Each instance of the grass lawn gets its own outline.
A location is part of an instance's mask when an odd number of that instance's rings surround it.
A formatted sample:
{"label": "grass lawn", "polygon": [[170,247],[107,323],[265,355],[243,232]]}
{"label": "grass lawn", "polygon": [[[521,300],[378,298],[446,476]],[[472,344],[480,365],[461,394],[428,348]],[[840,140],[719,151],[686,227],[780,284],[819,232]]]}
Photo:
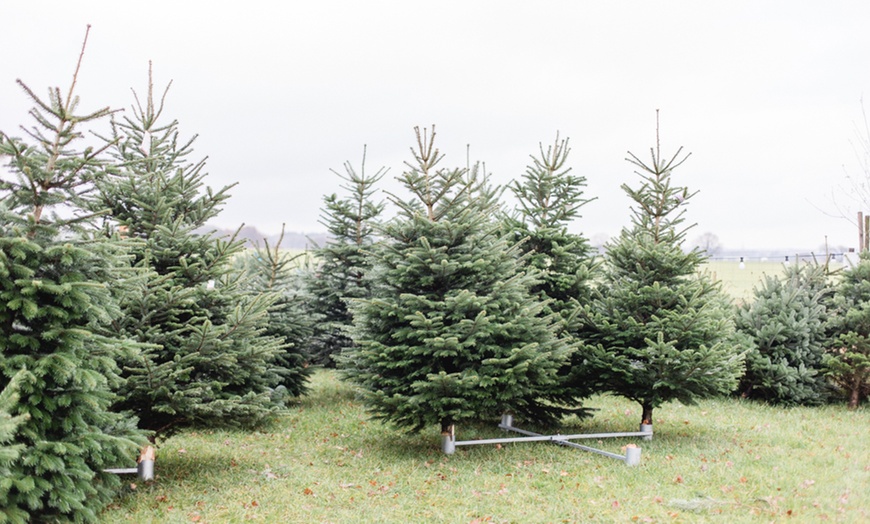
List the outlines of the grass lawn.
{"label": "grass lawn", "polygon": [[765,275],[777,276],[782,274],[784,267],[781,261],[771,262],[752,261],[744,263],[744,268],[740,269],[738,261],[715,261],[705,264],[704,269],[712,274],[714,278],[722,281],[723,288],[736,302],[751,301],[753,296],[753,289],[760,284]]}
{"label": "grass lawn", "polygon": [[[870,522],[870,412],[866,409],[850,412],[842,406],[783,409],[733,399],[709,400],[697,406],[667,405],[656,411],[654,441],[624,439],[584,443],[618,453],[623,445],[634,442],[642,447],[641,465],[634,467],[599,455],[543,442],[461,447],[451,456],[442,455],[436,427],[419,435],[407,435],[369,419],[351,389],[328,370],[314,375],[311,394],[269,427],[256,432],[212,431],[187,432],[168,439],[158,450],[155,482],[141,483],[131,476],[125,494],[103,514],[103,522],[165,523],[170,522],[416,523],[547,522]],[[596,397],[587,404],[601,409],[591,421],[569,423],[563,432],[636,431],[640,411],[634,404],[612,397]],[[492,426],[458,427],[457,440],[505,436]]]}

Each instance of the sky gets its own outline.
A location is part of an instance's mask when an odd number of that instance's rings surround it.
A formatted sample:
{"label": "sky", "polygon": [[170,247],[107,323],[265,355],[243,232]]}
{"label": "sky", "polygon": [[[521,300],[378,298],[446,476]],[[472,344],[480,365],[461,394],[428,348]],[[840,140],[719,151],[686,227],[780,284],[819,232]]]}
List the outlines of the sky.
{"label": "sky", "polygon": [[147,2],[29,0],[0,6],[0,130],[19,137],[32,103],[16,83],[19,78],[40,95],[50,87],[69,88],[88,23],[91,27],[76,90],[83,112],[105,107],[131,109],[134,92],[146,93],[150,60],[157,91],[171,82],[164,117],[178,120],[182,138],[196,135],[194,158],[207,158],[207,184],[215,189],[237,183],[215,225],[234,228],[244,223],[270,234],[281,230],[318,233],[323,195],[342,191],[337,174],[348,161],[358,170],[366,147],[366,172],[389,169],[380,188],[406,197],[396,180],[411,157],[415,126],[437,128],[435,144],[444,156],[443,166],[465,167],[468,159],[483,162],[495,183],[504,185],[520,177],[541,144],[552,144],[557,135],[570,140],[572,173],[587,177],[586,197],[595,197],[569,229],[597,241],[615,235],[630,222],[630,201],[620,185],[640,183],[627,152],[646,160],[656,142],[656,111],[663,155],[670,156],[681,147],[692,156],[672,174],[674,183],[699,192],[688,204],[689,242],[709,232],[728,250],[789,249],[819,252],[857,247],[858,237],[846,176],[864,176],[856,151],[856,134],[863,124],[862,98],[870,93],[870,2],[850,0],[834,2],[737,0],[726,2],[670,1],[420,1],[410,0],[245,2],[155,0]]}

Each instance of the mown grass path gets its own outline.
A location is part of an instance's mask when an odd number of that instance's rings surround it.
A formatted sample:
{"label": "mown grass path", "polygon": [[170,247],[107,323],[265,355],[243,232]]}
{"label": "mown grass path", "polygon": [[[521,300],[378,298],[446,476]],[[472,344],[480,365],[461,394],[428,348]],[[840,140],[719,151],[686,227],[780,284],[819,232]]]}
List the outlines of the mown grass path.
{"label": "mown grass path", "polygon": [[[589,444],[615,452],[631,441],[643,447],[641,466],[631,468],[616,460],[546,443],[462,447],[452,456],[442,455],[437,429],[409,436],[369,419],[351,388],[329,371],[316,372],[311,395],[271,425],[256,432],[198,431],[177,435],[159,447],[156,482],[136,484],[103,515],[104,522],[167,523],[180,522],[404,523],[561,522],[870,522],[870,412],[866,409],[850,412],[841,406],[783,409],[732,399],[706,401],[697,406],[667,405],[657,410],[654,441],[612,440]],[[594,418],[583,423],[569,421],[563,432],[636,431],[638,408],[625,400],[597,396],[587,404],[601,409]],[[503,436],[502,431],[487,426],[458,428],[460,440]]]}

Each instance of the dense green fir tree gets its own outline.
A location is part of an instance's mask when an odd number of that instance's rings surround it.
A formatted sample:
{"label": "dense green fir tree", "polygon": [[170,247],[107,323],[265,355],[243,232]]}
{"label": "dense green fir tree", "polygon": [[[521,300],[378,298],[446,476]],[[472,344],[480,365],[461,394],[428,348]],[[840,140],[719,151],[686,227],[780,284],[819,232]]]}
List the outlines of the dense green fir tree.
{"label": "dense green fir tree", "polygon": [[[524,263],[538,273],[540,282],[532,287],[532,292],[545,304],[541,314],[546,316],[555,313],[562,326],[556,334],[573,342],[574,336],[567,328],[581,304],[586,304],[591,300],[593,275],[599,268],[587,239],[581,235],[569,232],[568,225],[578,217],[580,208],[592,200],[583,197],[586,177],[571,174],[571,168],[566,166],[570,150],[568,139],[560,140],[557,134],[555,142],[545,151],[541,143],[538,156],[531,155],[532,162],[520,180],[515,180],[510,187],[518,203],[515,213],[505,219],[505,225],[514,242],[518,242]],[[579,380],[570,370],[573,366],[568,365],[561,374],[570,377],[563,386],[579,399],[590,395],[595,391],[588,386],[592,382]],[[574,409],[579,416],[582,412]]]}
{"label": "dense green fir tree", "polygon": [[82,148],[83,127],[111,113],[107,108],[88,114],[79,113],[74,89],[79,67],[66,94],[51,88],[47,103],[19,82],[36,106],[30,111],[36,123],[26,130],[27,141],[0,133],[0,156],[9,169],[0,172],[0,389],[6,387],[13,376],[25,369],[18,385],[19,399],[12,414],[22,417],[15,441],[21,446],[19,459],[11,463],[0,481],[3,520],[14,522],[39,521],[92,521],[117,492],[119,476],[102,471],[106,468],[132,465],[143,437],[128,418],[108,410],[114,399],[111,388],[119,383],[116,361],[121,351],[132,345],[116,336],[100,335],[121,314],[108,284],[120,278],[127,261],[115,244],[87,237],[83,229],[93,217],[83,212],[92,183],[105,173],[98,149]]}
{"label": "dense green fir tree", "polygon": [[371,265],[367,252],[376,239],[375,227],[385,207],[385,203],[373,201],[376,185],[387,172],[383,167],[373,175],[367,174],[365,168],[366,154],[364,150],[361,168],[358,173],[349,162],[344,163],[345,174],[332,171],[343,180],[342,188],[349,194],[344,199],[333,193],[325,197],[320,223],[326,227],[330,238],[325,245],[316,250],[316,266],[309,272],[306,281],[311,298],[309,306],[312,315],[316,317],[315,333],[310,343],[310,350],[314,363],[331,367],[335,365],[333,357],[352,344],[349,329],[352,323],[352,316],[347,304],[347,300],[368,298],[370,294],[369,284],[364,278]]}
{"label": "dense green fir tree", "polygon": [[592,200],[583,197],[586,177],[571,174],[571,168],[565,167],[570,151],[568,139],[560,140],[557,134],[555,143],[546,150],[540,145],[539,156],[532,156],[532,164],[528,166],[521,180],[514,181],[510,187],[518,203],[517,213],[506,219],[506,226],[520,246],[525,262],[539,272],[541,281],[531,289],[541,300],[546,300],[545,313],[555,312],[565,319],[571,316],[580,304],[588,301],[591,294],[591,281],[594,268],[593,251],[586,238],[579,234],[569,232],[568,225],[578,217],[580,208]]}
{"label": "dense green fir tree", "polygon": [[[0,511],[4,512],[5,519],[2,521],[27,521],[27,511],[21,510],[10,516],[5,514],[10,506],[8,496],[13,483],[9,481],[13,478],[13,467],[24,448],[24,444],[15,443],[19,426],[28,418],[28,414],[13,415],[18,409],[20,384],[27,372],[23,370],[16,373],[0,392]],[[3,382],[7,382],[4,378]]]}
{"label": "dense green fir tree", "polygon": [[307,253],[290,254],[280,248],[285,234],[282,226],[281,234],[274,246],[270,246],[268,240],[234,260],[235,267],[246,274],[243,287],[248,293],[255,295],[270,293],[277,295],[268,311],[269,320],[263,333],[285,340],[286,345],[285,350],[276,357],[277,370],[281,378],[280,386],[290,395],[297,396],[305,394],[312,369],[309,365],[310,356],[306,347],[313,333],[314,323],[307,310],[306,304],[310,301],[310,297],[306,292],[299,267],[300,261]]}
{"label": "dense green fir tree", "polygon": [[642,408],[641,424],[653,424],[653,409],[672,399],[689,404],[697,399],[730,392],[735,388],[743,369],[743,350],[737,342],[730,306],[718,283],[698,271],[705,258],[696,249],[685,253],[682,248],[686,230],[683,226],[686,202],[694,194],[672,183],[672,171],[685,161],[680,149],[669,161],[661,156],[658,144],[651,150],[652,162],[648,165],[629,152],[627,160],[637,168],[642,181],[638,187],[622,186],[632,200],[632,223],[606,249],[603,280],[592,302],[578,314],[577,334],[584,340],[573,361],[577,380],[588,384],[591,380],[599,388],[638,402]]}
{"label": "dense green fir tree", "polygon": [[366,405],[376,418],[416,431],[434,423],[447,433],[456,422],[496,418],[506,411],[528,420],[551,422],[561,413],[543,399],[558,385],[557,372],[569,356],[570,348],[554,335],[555,321],[539,316],[543,304],[529,293],[535,278],[523,271],[516,247],[499,234],[497,197],[476,170],[437,168],[442,157],[434,146],[434,126],[431,134],[418,128],[415,161],[399,179],[411,194],[409,201],[390,195],[400,214],[383,227],[384,240],[374,250],[375,261],[370,274],[373,298],[355,302],[354,313],[357,346],[344,350],[340,364],[346,377],[362,386]]}
{"label": "dense green fir tree", "polygon": [[166,92],[156,105],[149,71],[149,86],[144,108],[137,96],[132,115],[113,121],[110,152],[119,168],[117,175],[99,185],[99,205],[110,209],[111,226],[116,226],[119,233],[137,243],[131,250],[135,265],[152,276],[136,293],[128,293],[123,304],[125,315],[115,323],[117,331],[149,346],[135,359],[124,361],[125,383],[120,391],[122,399],[117,407],[137,412],[142,427],[157,431],[158,437],[185,425],[247,425],[259,422],[280,405],[282,391],[276,389],[281,383],[280,356],[286,351],[282,339],[265,333],[275,294],[250,294],[245,290],[244,274],[233,267],[232,258],[243,250],[243,242],[196,233],[217,215],[228,197],[229,186],[216,192],[204,185],[206,160],[188,161],[195,138],[180,140],[177,121],[161,122]]}
{"label": "dense green fir tree", "polygon": [[823,357],[823,368],[827,377],[847,395],[849,408],[854,409],[870,395],[870,253],[865,252],[860,255],[858,264],[846,271],[837,285],[832,304],[832,313],[829,318],[830,330],[833,339],[828,350]]}
{"label": "dense green fir tree", "polygon": [[825,303],[830,292],[824,267],[817,264],[801,263],[787,266],[782,277],[766,275],[760,286],[755,289],[753,301],[741,306],[737,320],[737,328],[751,339],[751,348],[746,357],[746,371],[740,382],[739,392],[746,397],[764,400],[775,404],[816,405],[825,402],[831,392],[822,372],[822,358],[829,341],[826,323],[827,315]]}

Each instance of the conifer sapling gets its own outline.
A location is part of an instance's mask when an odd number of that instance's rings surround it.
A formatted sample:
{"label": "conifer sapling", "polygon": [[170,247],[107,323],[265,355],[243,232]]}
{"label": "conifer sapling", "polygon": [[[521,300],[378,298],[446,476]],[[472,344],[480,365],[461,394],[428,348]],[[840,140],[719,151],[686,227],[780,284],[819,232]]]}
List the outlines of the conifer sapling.
{"label": "conifer sapling", "polygon": [[866,251],[860,255],[859,263],[844,273],[833,298],[834,313],[830,317],[832,340],[822,362],[825,375],[845,393],[850,409],[856,409],[862,400],[870,394],[870,255]]}
{"label": "conifer sapling", "polygon": [[0,380],[0,389],[7,388],[14,378],[19,400],[10,408],[18,424],[15,437],[19,459],[5,464],[0,491],[4,519],[14,522],[37,521],[93,521],[104,506],[116,495],[120,482],[117,476],[103,469],[132,464],[143,435],[135,429],[135,420],[109,410],[120,381],[116,360],[123,351],[136,351],[132,344],[108,328],[121,314],[110,285],[121,278],[128,263],[122,248],[92,234],[96,215],[89,201],[93,186],[108,170],[99,147],[82,147],[85,127],[112,113],[108,108],[79,114],[74,89],[84,53],[84,43],[69,91],[65,94],[58,88],[50,89],[48,102],[18,81],[35,105],[30,113],[36,124],[26,129],[27,141],[0,133],[0,156],[9,169],[0,173]]}
{"label": "conifer sapling", "polygon": [[182,427],[204,425],[240,426],[259,423],[282,405],[280,359],[286,342],[265,332],[275,293],[249,293],[245,286],[246,274],[233,266],[233,258],[245,248],[235,235],[227,239],[201,232],[209,220],[217,216],[228,197],[229,186],[216,191],[205,185],[205,160],[188,161],[196,136],[181,141],[177,120],[162,120],[166,94],[155,104],[151,71],[144,106],[136,95],[131,114],[113,122],[110,151],[119,167],[115,176],[99,185],[100,205],[109,209],[112,223],[125,229],[125,235],[137,242],[131,248],[135,266],[150,275],[149,280],[127,295],[123,305],[125,314],[115,327],[147,347],[135,358],[123,360],[125,379],[118,408],[136,411],[142,426],[157,432],[155,436],[165,436]]}
{"label": "conifer sapling", "polygon": [[765,275],[760,286],[755,288],[753,301],[745,304],[738,310],[737,327],[752,343],[746,357],[746,371],[740,382],[739,390],[742,396],[766,401],[774,404],[797,405],[817,405],[826,401],[831,391],[822,369],[823,356],[828,343],[826,302],[830,293],[824,268],[817,264],[795,264],[786,267],[783,276]]}
{"label": "conifer sapling", "polygon": [[355,346],[344,350],[340,365],[345,376],[363,387],[366,404],[375,417],[415,431],[433,424],[449,434],[453,425],[462,421],[496,419],[505,411],[535,421],[552,422],[562,413],[543,398],[557,383],[557,371],[566,360],[571,348],[554,335],[555,325],[540,315],[541,303],[529,294],[535,278],[524,271],[515,249],[499,233],[499,225],[493,218],[498,210],[497,194],[475,170],[437,168],[442,157],[434,145],[434,127],[430,134],[417,128],[417,148],[412,150],[415,160],[399,179],[412,197],[406,200],[391,194],[391,200],[398,206],[399,216],[382,227],[384,239],[374,250],[374,264],[371,271],[372,297],[354,302]]}
{"label": "conifer sapling", "polygon": [[310,295],[309,310],[317,319],[314,326],[315,333],[310,342],[313,362],[330,367],[335,365],[333,357],[354,343],[349,332],[352,323],[352,313],[348,305],[349,300],[369,298],[370,294],[369,284],[365,277],[372,264],[367,253],[376,239],[376,229],[379,218],[385,207],[385,203],[372,200],[376,192],[376,184],[388,173],[384,167],[373,174],[366,173],[366,148],[364,148],[361,166],[358,171],[348,162],[344,163],[345,174],[331,171],[343,180],[342,188],[349,195],[341,199],[336,193],[324,197],[324,206],[320,222],[327,228],[329,240],[315,251],[315,266],[308,274],[306,281]]}
{"label": "conifer sapling", "polygon": [[686,160],[679,151],[668,160],[661,156],[657,138],[656,147],[651,149],[651,163],[647,164],[631,153],[627,160],[638,169],[641,182],[638,187],[622,186],[633,202],[631,227],[624,228],[617,240],[606,246],[603,280],[592,302],[578,315],[577,336],[584,341],[574,360],[576,381],[592,381],[600,389],[637,401],[642,407],[641,424],[653,424],[653,409],[670,400],[692,403],[695,399],[732,392],[742,371],[743,354],[735,333],[730,306],[718,283],[698,270],[704,258],[698,250],[684,252],[682,248],[686,229],[683,225],[687,202],[695,194],[673,183],[672,172]]}

